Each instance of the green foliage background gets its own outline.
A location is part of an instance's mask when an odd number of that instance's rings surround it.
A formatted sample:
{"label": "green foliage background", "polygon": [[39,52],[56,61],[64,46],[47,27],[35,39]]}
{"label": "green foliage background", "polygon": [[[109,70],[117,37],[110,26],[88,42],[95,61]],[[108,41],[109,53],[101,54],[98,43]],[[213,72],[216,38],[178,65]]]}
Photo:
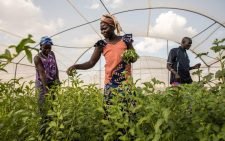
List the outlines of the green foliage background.
{"label": "green foliage background", "polygon": [[93,85],[84,86],[78,78],[73,78],[71,87],[58,87],[54,89],[55,101],[49,98],[53,91],[46,96],[48,113],[52,120],[46,124],[48,124],[45,138],[39,134],[41,116],[38,111],[37,102],[37,97],[35,94],[35,89],[28,84],[20,85],[13,90],[14,82],[0,83],[0,140],[4,141],[9,140],[67,140],[65,141],[81,140],[85,141],[90,140],[131,140],[178,141],[190,141],[199,140],[204,141],[215,140],[220,141],[225,139],[225,89],[223,88],[216,92],[209,89],[198,83],[194,83],[190,85],[185,85],[173,88],[171,87],[164,91],[156,91],[154,88],[154,80],[150,82],[146,83],[144,87],[137,87],[132,82],[124,84],[121,89],[124,90],[123,95],[116,90],[114,90],[115,97],[111,100],[110,106],[103,102],[103,95],[102,91]]}
{"label": "green foliage background", "polygon": [[[99,89],[94,85],[84,85],[77,75],[70,78],[71,86],[62,87],[65,85],[54,87],[46,96],[45,108],[48,116],[51,120],[45,123],[41,123],[41,114],[39,113],[37,101],[38,97],[32,82],[21,84],[19,79],[6,82],[0,82],[0,141],[35,141],[39,140],[64,141],[99,141],[103,140],[108,141],[114,141],[118,140],[127,141],[217,141],[225,141],[225,108],[224,57],[223,55],[224,47],[219,44],[223,41],[221,39],[214,42],[215,46],[212,48],[218,55],[218,60],[221,65],[221,69],[214,74],[209,74],[206,76],[202,76],[200,71],[193,73],[200,76],[202,81],[187,85],[181,85],[177,87],[169,87],[165,90],[156,90],[155,87],[163,82],[153,79],[145,84],[141,87],[136,86],[136,83],[131,80],[125,83],[118,89],[113,90],[114,95],[109,104],[104,101],[103,90]],[[40,127],[47,126],[46,130],[44,134],[40,134]],[[52,95],[56,96],[54,100],[51,99]],[[207,53],[203,53],[198,56],[207,55]]]}

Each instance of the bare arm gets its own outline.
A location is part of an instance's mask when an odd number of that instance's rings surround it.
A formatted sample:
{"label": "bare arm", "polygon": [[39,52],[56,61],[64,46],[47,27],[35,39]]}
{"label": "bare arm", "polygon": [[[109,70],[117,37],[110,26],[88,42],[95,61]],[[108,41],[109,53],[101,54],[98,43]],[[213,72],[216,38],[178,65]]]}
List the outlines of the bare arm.
{"label": "bare arm", "polygon": [[92,68],[98,61],[100,59],[102,50],[100,47],[96,47],[90,59],[88,59],[90,60],[86,62],[81,64],[75,64],[68,68],[67,70],[67,74],[70,75],[72,70],[77,69],[79,69],[84,70]]}
{"label": "bare arm", "polygon": [[199,63],[189,68],[189,70],[195,69],[199,69],[201,65],[201,63]]}
{"label": "bare arm", "polygon": [[37,70],[38,74],[39,73],[41,81],[45,90],[47,90],[47,85],[45,71],[42,63],[39,57],[40,56],[35,56],[34,59],[35,66]]}
{"label": "bare arm", "polygon": [[167,69],[173,73],[174,75],[178,75],[178,73],[172,68],[171,64],[167,63]]}
{"label": "bare arm", "polygon": [[173,69],[171,64],[169,63],[167,63],[167,69],[172,72],[175,76],[176,81],[178,81],[179,83],[180,79],[180,75]]}

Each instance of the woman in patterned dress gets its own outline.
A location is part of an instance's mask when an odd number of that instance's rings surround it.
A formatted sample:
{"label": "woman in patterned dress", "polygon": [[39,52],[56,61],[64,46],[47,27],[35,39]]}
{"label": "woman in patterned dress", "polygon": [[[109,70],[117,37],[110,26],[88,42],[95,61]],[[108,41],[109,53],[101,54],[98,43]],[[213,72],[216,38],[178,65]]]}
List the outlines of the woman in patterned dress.
{"label": "woman in patterned dress", "polygon": [[[131,34],[125,34],[124,36],[120,36],[116,35],[115,30],[116,30],[118,35],[121,30],[122,30],[118,22],[115,18],[114,16],[107,14],[108,15],[103,15],[101,19],[100,26],[101,33],[105,38],[104,40],[100,40],[94,45],[95,49],[89,61],[86,62],[82,64],[75,64],[68,68],[67,73],[69,75],[71,75],[72,70],[79,69],[84,70],[92,68],[98,61],[102,53],[104,57],[106,62],[105,67],[105,85],[104,92],[106,101],[110,98],[109,93],[110,95],[110,88],[116,88],[120,85],[122,81],[126,80],[127,77],[123,75],[123,71],[127,71],[127,76],[131,76],[131,64],[129,63],[125,63],[122,59],[122,55],[126,49],[134,49],[132,44],[133,40]],[[133,59],[131,63],[137,61]]]}

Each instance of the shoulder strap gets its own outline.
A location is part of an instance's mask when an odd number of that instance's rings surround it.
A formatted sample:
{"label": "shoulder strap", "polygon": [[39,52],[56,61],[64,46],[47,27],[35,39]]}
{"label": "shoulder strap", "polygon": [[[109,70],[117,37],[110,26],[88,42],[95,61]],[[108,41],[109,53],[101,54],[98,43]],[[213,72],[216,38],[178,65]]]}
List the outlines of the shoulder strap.
{"label": "shoulder strap", "polygon": [[126,34],[122,36],[122,40],[124,41],[127,46],[129,45],[127,44],[131,44],[133,41],[132,34]]}

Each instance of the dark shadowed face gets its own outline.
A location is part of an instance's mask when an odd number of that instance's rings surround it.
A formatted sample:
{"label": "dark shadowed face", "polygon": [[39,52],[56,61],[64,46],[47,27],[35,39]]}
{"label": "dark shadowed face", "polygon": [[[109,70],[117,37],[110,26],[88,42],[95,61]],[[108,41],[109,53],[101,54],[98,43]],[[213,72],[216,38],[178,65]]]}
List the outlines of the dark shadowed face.
{"label": "dark shadowed face", "polygon": [[110,38],[114,33],[114,28],[108,24],[103,22],[101,22],[100,25],[101,34],[106,38]]}
{"label": "dark shadowed face", "polygon": [[185,38],[182,43],[182,46],[186,49],[188,50],[188,48],[189,50],[192,44],[192,40],[190,39]]}
{"label": "dark shadowed face", "polygon": [[43,54],[47,56],[51,51],[51,47],[52,48],[50,44],[43,44],[45,45],[41,45],[41,50]]}

